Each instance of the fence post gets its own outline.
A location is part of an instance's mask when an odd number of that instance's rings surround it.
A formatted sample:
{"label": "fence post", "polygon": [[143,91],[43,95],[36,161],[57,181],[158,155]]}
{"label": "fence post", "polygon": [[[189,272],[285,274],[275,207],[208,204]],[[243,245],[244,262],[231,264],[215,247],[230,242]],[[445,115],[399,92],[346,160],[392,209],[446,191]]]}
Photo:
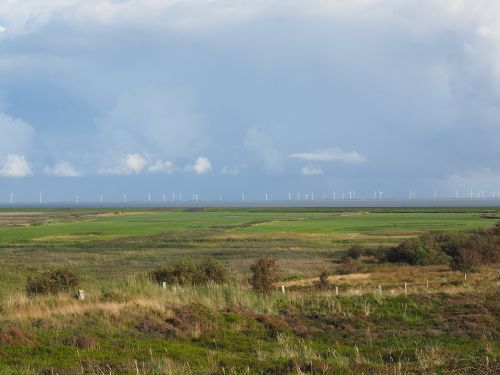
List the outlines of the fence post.
{"label": "fence post", "polygon": [[429,289],[429,280],[426,280],[426,288]]}
{"label": "fence post", "polygon": [[464,273],[464,281],[467,281],[467,275],[468,274]]}
{"label": "fence post", "polygon": [[284,295],[285,293],[285,287],[283,284],[281,287],[282,294]]}
{"label": "fence post", "polygon": [[162,283],[163,290],[164,289],[168,288],[167,287],[167,284],[164,280]]}
{"label": "fence post", "polygon": [[335,290],[335,295],[338,296],[339,294],[339,289],[336,285]]}
{"label": "fence post", "polygon": [[82,300],[81,301],[85,300],[85,291],[83,290],[78,290],[77,294],[78,300]]}
{"label": "fence post", "polygon": [[382,289],[381,285],[378,285],[378,289],[379,295],[382,295]]}
{"label": "fence post", "polygon": [[407,296],[407,284],[405,281],[404,286],[405,296]]}

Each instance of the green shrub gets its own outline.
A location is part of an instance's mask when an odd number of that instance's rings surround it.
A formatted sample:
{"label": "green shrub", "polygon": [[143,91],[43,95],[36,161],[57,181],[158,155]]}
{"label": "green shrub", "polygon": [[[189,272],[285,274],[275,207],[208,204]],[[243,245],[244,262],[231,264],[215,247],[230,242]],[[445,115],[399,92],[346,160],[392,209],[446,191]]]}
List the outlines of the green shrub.
{"label": "green shrub", "polygon": [[278,266],[275,259],[271,257],[264,257],[257,260],[250,268],[252,273],[252,277],[249,281],[252,286],[257,292],[267,294],[271,292],[275,289],[275,283],[277,280]]}
{"label": "green shrub", "polygon": [[226,282],[228,278],[228,272],[224,265],[214,259],[208,258],[198,262],[186,261],[177,262],[154,271],[150,272],[149,277],[152,280],[160,284],[165,282],[169,285],[203,285],[212,282],[212,283],[221,284]]}
{"label": "green shrub", "polygon": [[450,263],[450,268],[454,270],[465,272],[469,272],[477,266],[481,264],[482,259],[480,253],[474,249],[468,248],[460,248],[452,259]]}
{"label": "green shrub", "polygon": [[394,248],[390,249],[387,253],[387,261],[395,263],[402,262],[414,265],[444,264],[449,262],[449,258],[442,250],[442,244],[450,238],[440,234],[430,233],[416,238],[412,238],[402,242],[401,244]]}
{"label": "green shrub", "polygon": [[359,273],[365,272],[369,269],[368,268],[362,261],[358,259],[354,259],[350,257],[346,257],[348,258],[345,258],[342,264],[338,269],[338,273],[342,274],[346,274]]}
{"label": "green shrub", "polygon": [[349,257],[353,259],[358,259],[365,254],[365,249],[362,247],[358,245],[352,245],[348,250],[346,254],[346,258]]}
{"label": "green shrub", "polygon": [[28,277],[26,290],[29,295],[36,295],[57,294],[63,292],[68,292],[76,290],[79,286],[80,283],[77,275],[65,269],[57,269],[55,270],[45,272],[35,277]]}
{"label": "green shrub", "polygon": [[329,276],[328,272],[325,270],[323,270],[320,275],[319,280],[314,283],[314,285],[315,289],[320,290],[326,290],[330,289],[330,284],[329,279],[328,281]]}

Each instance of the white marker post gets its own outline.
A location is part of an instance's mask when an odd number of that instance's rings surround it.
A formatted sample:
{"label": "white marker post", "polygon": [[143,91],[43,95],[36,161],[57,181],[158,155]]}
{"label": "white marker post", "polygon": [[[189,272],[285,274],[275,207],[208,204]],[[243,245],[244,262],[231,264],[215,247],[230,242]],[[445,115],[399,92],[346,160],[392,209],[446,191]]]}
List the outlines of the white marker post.
{"label": "white marker post", "polygon": [[77,294],[78,300],[82,301],[85,300],[85,294],[84,290],[78,290]]}
{"label": "white marker post", "polygon": [[381,285],[378,285],[378,290],[380,297],[382,294],[382,289]]}
{"label": "white marker post", "polygon": [[335,295],[338,296],[339,294],[339,289],[336,285],[335,290]]}
{"label": "white marker post", "polygon": [[285,287],[283,284],[281,287],[282,294],[285,295]]}
{"label": "white marker post", "polygon": [[404,286],[405,296],[407,296],[407,284],[405,281]]}

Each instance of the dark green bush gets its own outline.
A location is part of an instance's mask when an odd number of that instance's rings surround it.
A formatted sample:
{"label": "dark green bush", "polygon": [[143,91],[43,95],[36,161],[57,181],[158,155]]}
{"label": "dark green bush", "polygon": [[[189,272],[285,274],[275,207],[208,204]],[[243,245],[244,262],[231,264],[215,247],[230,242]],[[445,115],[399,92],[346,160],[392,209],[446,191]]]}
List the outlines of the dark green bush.
{"label": "dark green bush", "polygon": [[160,284],[165,282],[169,285],[203,285],[212,282],[212,283],[221,284],[227,281],[228,277],[228,272],[225,266],[219,262],[211,258],[207,258],[198,262],[186,261],[177,262],[154,271],[150,272],[149,277],[152,280]]}
{"label": "dark green bush", "polygon": [[329,279],[328,281],[329,276],[328,272],[325,270],[323,270],[320,275],[319,280],[314,283],[314,285],[315,289],[320,290],[326,290],[330,289],[330,284]]}
{"label": "dark green bush", "polygon": [[460,248],[452,259],[450,263],[450,269],[457,270],[463,272],[469,272],[477,266],[481,264],[481,254],[474,249],[468,248]]}
{"label": "dark green bush", "polygon": [[28,277],[26,290],[29,295],[36,295],[57,294],[63,292],[68,292],[76,290],[79,286],[79,278],[73,273],[65,269],[57,269],[55,270],[45,272],[35,277]]}
{"label": "dark green bush", "polygon": [[364,248],[358,245],[352,245],[348,250],[346,254],[346,258],[349,257],[353,259],[359,259],[361,256],[365,255],[365,251],[366,252]]}
{"label": "dark green bush", "polygon": [[395,263],[402,262],[414,265],[420,265],[443,264],[448,263],[450,258],[442,251],[442,243],[449,239],[444,235],[432,233],[428,233],[416,238],[412,238],[405,241],[396,247],[391,249],[387,253],[387,261]]}
{"label": "dark green bush", "polygon": [[271,292],[275,289],[275,283],[277,280],[278,266],[275,259],[271,257],[264,257],[257,260],[250,268],[252,273],[252,277],[249,281],[253,288],[257,291],[261,293],[267,294]]}

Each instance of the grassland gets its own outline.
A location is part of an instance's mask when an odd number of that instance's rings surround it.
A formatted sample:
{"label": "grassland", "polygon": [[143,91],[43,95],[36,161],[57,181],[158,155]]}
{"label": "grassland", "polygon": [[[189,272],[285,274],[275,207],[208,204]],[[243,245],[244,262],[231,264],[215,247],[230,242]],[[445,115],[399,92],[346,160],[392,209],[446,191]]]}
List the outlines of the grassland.
{"label": "grassland", "polygon": [[[325,373],[461,373],[493,374],[500,372],[499,323],[500,310],[498,271],[495,266],[484,267],[467,278],[442,266],[371,265],[361,274],[341,275],[337,273],[338,261],[346,249],[354,243],[373,247],[395,245],[405,239],[427,231],[464,231],[492,226],[499,218],[496,209],[423,209],[357,210],[299,209],[123,210],[88,210],[0,211],[0,373],[108,374],[127,373],[141,374],[188,373],[196,374]],[[163,289],[147,280],[145,274],[156,267],[181,259],[197,259],[206,254],[221,261],[232,271],[228,285],[195,287],[174,286]],[[71,295],[28,297],[24,290],[27,277],[61,265],[80,275],[88,299],[79,302]],[[263,255],[276,256],[281,269],[279,284],[287,286],[285,296],[279,290],[268,296],[256,294],[247,286],[250,262]],[[330,280],[340,290],[339,297],[334,291],[318,292],[311,285],[323,268],[333,275]]]}

